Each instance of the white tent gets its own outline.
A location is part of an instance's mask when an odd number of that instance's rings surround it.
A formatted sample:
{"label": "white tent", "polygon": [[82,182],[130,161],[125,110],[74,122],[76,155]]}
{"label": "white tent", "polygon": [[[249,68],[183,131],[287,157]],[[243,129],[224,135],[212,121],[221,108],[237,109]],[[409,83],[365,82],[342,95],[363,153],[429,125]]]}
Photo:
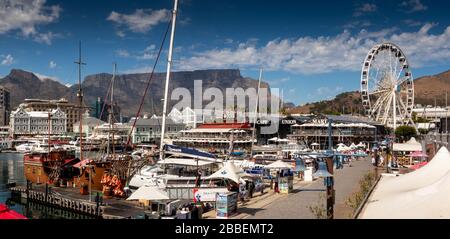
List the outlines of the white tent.
{"label": "white tent", "polygon": [[344,145],[342,146],[341,144],[337,149],[338,152],[346,151],[350,150],[350,148]]}
{"label": "white tent", "polygon": [[422,151],[422,145],[418,142],[416,140],[413,136],[410,140],[405,143],[394,143],[393,146],[393,151],[404,151],[409,152],[418,151]]}
{"label": "white tent", "polygon": [[356,146],[360,148],[364,148],[367,146],[362,142],[361,142]]}
{"label": "white tent", "polygon": [[353,142],[350,146],[350,149],[356,149],[357,147]]}
{"label": "white tent", "polygon": [[146,185],[144,185],[140,187],[126,200],[148,200],[155,201],[162,200],[166,200],[170,199],[167,193],[161,189],[156,186]]}
{"label": "white tent", "polygon": [[230,161],[226,161],[228,162],[225,162],[223,167],[211,175],[205,178],[209,179],[222,178],[231,180],[237,183],[239,183],[241,178],[244,177],[249,176],[245,171],[238,167],[232,162]]}
{"label": "white tent", "polygon": [[450,194],[450,152],[443,146],[432,160],[425,166],[413,172],[396,177],[383,176],[369,199],[360,218],[438,218],[443,217],[450,218],[450,207],[444,204]]}
{"label": "white tent", "polygon": [[281,160],[277,160],[277,161],[266,166],[263,168],[270,169],[286,169],[293,168],[293,166],[289,164],[284,162]]}

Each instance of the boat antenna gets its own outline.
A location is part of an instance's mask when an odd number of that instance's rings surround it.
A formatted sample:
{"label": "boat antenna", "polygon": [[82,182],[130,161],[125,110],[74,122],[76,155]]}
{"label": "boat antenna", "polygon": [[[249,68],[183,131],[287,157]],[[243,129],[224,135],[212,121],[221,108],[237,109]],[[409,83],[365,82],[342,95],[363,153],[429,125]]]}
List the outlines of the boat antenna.
{"label": "boat antenna", "polygon": [[256,132],[256,126],[258,118],[258,117],[259,97],[261,84],[262,76],[263,72],[263,68],[261,66],[260,71],[259,78],[258,82],[257,95],[255,110],[253,127],[252,136],[251,152],[250,157],[253,157],[253,150],[255,138]]}
{"label": "boat antenna", "polygon": [[80,143],[79,141],[80,147],[80,161],[84,160],[83,159],[82,141],[83,133],[82,127],[83,109],[83,105],[82,107],[83,101],[83,96],[81,78],[81,67],[82,65],[86,65],[86,63],[82,62],[81,53],[81,41],[79,41],[79,56],[78,61],[73,62],[78,65],[78,90],[77,95],[79,102],[79,123],[80,139]]}
{"label": "boat antenna", "polygon": [[160,153],[159,157],[161,161],[163,158],[164,136],[165,136],[166,117],[167,109],[167,103],[169,84],[172,61],[173,48],[175,29],[177,12],[178,0],[174,0],[174,8],[172,14],[172,24],[170,40],[168,56],[167,71],[166,75],[165,88],[164,98],[163,105],[162,119],[160,147]]}

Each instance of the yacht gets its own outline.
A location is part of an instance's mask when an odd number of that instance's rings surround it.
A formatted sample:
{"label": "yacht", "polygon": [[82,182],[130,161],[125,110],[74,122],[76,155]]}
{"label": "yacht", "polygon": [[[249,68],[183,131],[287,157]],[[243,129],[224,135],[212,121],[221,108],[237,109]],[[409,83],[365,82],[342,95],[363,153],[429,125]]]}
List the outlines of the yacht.
{"label": "yacht", "polygon": [[35,144],[39,142],[36,141],[30,141],[32,142],[28,142],[15,146],[16,151],[20,153],[26,153],[31,152]]}

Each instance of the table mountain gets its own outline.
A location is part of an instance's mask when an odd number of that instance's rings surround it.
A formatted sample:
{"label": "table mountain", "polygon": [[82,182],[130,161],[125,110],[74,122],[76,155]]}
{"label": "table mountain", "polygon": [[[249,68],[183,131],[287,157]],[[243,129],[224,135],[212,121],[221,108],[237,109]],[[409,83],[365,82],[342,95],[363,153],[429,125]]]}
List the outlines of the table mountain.
{"label": "table mountain", "polygon": [[[64,97],[70,101],[76,103],[76,92],[78,88],[78,84],[68,87],[54,80],[46,79],[41,79],[34,73],[16,69],[13,69],[9,75],[0,80],[0,85],[7,87],[11,93],[11,107],[16,108],[25,98],[54,99],[58,99]],[[231,69],[226,69],[222,70],[205,70],[174,72],[171,75],[170,88],[169,92],[174,89],[180,87],[186,88],[190,91],[193,99],[194,80],[203,80],[203,90],[212,87],[216,87],[225,92],[226,88],[242,87],[244,89],[251,87],[257,88],[258,81],[253,79],[241,76],[240,71]],[[151,75],[147,73],[140,74],[125,74],[116,76],[114,95],[115,100],[120,107],[124,116],[134,116],[137,111],[148,80]],[[86,76],[82,84],[86,105],[93,106],[98,97],[105,98],[113,75],[105,73]],[[142,113],[161,113],[162,109],[162,105],[161,100],[164,94],[165,73],[155,73],[146,97]],[[269,88],[268,84],[263,81],[262,88]]]}

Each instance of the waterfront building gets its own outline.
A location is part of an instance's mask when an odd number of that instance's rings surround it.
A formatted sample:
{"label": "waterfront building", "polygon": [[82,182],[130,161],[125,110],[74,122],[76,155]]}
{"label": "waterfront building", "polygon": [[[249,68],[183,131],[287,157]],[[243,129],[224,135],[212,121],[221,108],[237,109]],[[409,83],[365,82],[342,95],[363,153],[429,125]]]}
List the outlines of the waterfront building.
{"label": "waterfront building", "polygon": [[311,144],[318,144],[318,149],[328,149],[328,140],[329,136],[328,129],[330,118],[332,121],[332,136],[333,144],[343,143],[349,145],[353,143],[357,144],[361,142],[373,142],[381,138],[384,133],[384,126],[378,123],[365,118],[346,116],[319,115],[312,118],[308,121],[302,124],[298,124],[292,125],[292,134],[288,135],[288,139],[301,143],[311,146]]}
{"label": "waterfront building", "polygon": [[[159,142],[161,136],[161,132],[162,118],[155,116],[149,118],[145,116],[142,118],[137,118],[139,119],[132,118],[128,124],[131,129],[136,119],[136,124],[131,133],[132,139],[133,144],[136,144],[144,142],[155,142],[153,143]],[[179,132],[185,129],[185,124],[175,121],[171,118],[166,118],[166,129],[165,137],[170,139],[178,137]]]}
{"label": "waterfront building", "polygon": [[0,86],[0,126],[5,126],[9,125],[10,113],[11,109],[10,108],[10,93],[8,89],[2,86]]}
{"label": "waterfront building", "polygon": [[64,98],[57,100],[53,100],[31,99],[26,99],[18,106],[27,111],[34,112],[48,112],[49,109],[59,109],[65,113],[67,118],[66,124],[66,128],[67,132],[73,132],[73,126],[75,122],[79,121],[79,114],[78,105],[70,103]]}
{"label": "waterfront building", "polygon": [[243,151],[249,153],[252,145],[252,131],[253,129],[249,123],[206,123],[201,125],[194,129],[190,129],[181,131],[181,135],[177,138],[173,140],[174,144],[179,146],[190,147],[211,152],[228,153],[231,148],[236,152],[241,152]]}
{"label": "waterfront building", "polygon": [[46,111],[30,111],[20,107],[12,112],[10,116],[10,125],[11,133],[13,137],[22,136],[51,135],[63,135],[67,133],[67,114],[58,108]]}
{"label": "waterfront building", "polygon": [[413,114],[417,117],[418,117],[429,120],[435,123],[439,123],[440,119],[443,118],[450,116],[449,112],[450,113],[448,108],[434,107],[428,106],[426,107],[414,108],[413,110]]}

